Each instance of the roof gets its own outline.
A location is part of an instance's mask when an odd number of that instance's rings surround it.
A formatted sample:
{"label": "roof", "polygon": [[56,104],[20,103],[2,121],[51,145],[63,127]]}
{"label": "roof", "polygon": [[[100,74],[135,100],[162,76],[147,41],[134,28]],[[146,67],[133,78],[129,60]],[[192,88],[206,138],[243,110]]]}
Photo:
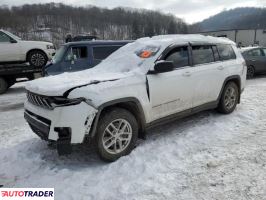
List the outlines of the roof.
{"label": "roof", "polygon": [[[231,44],[235,44],[235,43],[227,38],[226,38],[207,36],[199,34],[175,34],[171,35],[161,35],[150,37],[141,38],[135,41],[139,41],[145,43],[152,43],[155,45],[160,43],[165,44],[171,44],[192,43],[215,43],[213,44],[220,43]],[[105,44],[111,44],[124,43],[122,44],[134,42],[133,40],[94,40],[92,41],[86,41],[70,42],[63,45],[70,45],[91,44],[96,45]]]}
{"label": "roof", "polygon": [[150,43],[151,42],[155,44],[159,43],[168,44],[173,44],[192,43],[206,43],[211,44],[209,43],[216,44],[220,44],[218,43],[227,44],[235,44],[234,42],[227,38],[215,37],[211,36],[207,36],[199,34],[176,34],[174,35],[162,35],[156,36],[149,38],[142,38],[136,41],[139,41],[148,42]]}
{"label": "roof", "polygon": [[82,41],[70,42],[63,44],[67,46],[70,45],[75,45],[86,44],[86,45],[90,44],[94,45],[107,44],[126,44],[134,41],[132,40],[93,40],[89,41]]}

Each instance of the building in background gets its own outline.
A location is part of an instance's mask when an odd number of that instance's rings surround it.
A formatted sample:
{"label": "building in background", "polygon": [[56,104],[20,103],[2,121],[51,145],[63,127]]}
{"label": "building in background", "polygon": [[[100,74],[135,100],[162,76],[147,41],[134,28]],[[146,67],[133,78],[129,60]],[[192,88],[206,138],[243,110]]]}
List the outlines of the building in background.
{"label": "building in background", "polygon": [[201,34],[206,35],[208,35],[218,37],[226,37],[235,42],[239,46],[243,46],[241,47],[248,46],[255,46],[257,45],[262,46],[266,46],[266,29],[235,29],[233,30],[221,30],[217,31],[201,32]]}

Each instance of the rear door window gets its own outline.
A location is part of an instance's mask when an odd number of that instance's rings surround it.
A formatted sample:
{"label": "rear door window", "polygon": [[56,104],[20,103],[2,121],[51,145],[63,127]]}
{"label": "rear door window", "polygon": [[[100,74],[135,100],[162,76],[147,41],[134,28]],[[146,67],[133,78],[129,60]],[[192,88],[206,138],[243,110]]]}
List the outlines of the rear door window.
{"label": "rear door window", "polygon": [[236,56],[234,51],[231,45],[225,44],[218,44],[217,47],[220,57],[221,60],[227,60],[236,59]]}
{"label": "rear door window", "polygon": [[101,46],[93,47],[93,55],[94,59],[99,60],[104,60],[106,58],[115,51],[121,47],[120,44],[118,47],[118,45],[116,46]]}
{"label": "rear door window", "polygon": [[177,68],[184,67],[189,65],[189,60],[188,47],[179,47],[175,48],[168,53],[168,55],[166,55],[165,60],[168,61],[172,61],[176,69]]}
{"label": "rear door window", "polygon": [[250,50],[248,53],[249,56],[255,56],[253,57],[264,56],[262,54],[263,52],[259,49],[253,49],[255,50]]}
{"label": "rear door window", "polygon": [[208,45],[198,45],[196,46],[192,46],[192,50],[193,64],[195,65],[209,63],[214,62],[215,60],[212,48],[212,46]]}

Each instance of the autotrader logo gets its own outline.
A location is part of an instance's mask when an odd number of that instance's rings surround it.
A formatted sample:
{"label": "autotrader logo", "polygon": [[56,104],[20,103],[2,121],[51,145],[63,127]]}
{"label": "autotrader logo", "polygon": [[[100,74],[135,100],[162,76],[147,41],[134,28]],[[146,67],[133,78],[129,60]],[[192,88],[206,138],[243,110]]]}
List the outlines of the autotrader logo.
{"label": "autotrader logo", "polygon": [[36,199],[41,200],[54,200],[54,188],[0,188],[0,200],[34,200]]}

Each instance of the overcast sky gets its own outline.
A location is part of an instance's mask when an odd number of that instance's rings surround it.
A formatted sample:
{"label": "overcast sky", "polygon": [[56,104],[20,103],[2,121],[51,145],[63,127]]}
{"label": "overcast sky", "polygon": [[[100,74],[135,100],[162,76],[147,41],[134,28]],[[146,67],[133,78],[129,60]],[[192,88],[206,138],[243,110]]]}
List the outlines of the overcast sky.
{"label": "overcast sky", "polygon": [[85,5],[92,5],[111,8],[118,7],[125,7],[142,8],[154,10],[158,10],[165,13],[171,13],[178,17],[183,18],[186,22],[191,23],[197,22],[216,14],[220,12],[225,9],[240,7],[245,7],[249,6],[254,7],[259,7],[266,6],[266,0],[147,0],[149,1],[141,0],[1,0],[0,4],[10,5],[8,6],[36,3],[43,3],[54,2],[59,3],[59,2],[72,5],[84,6]]}

